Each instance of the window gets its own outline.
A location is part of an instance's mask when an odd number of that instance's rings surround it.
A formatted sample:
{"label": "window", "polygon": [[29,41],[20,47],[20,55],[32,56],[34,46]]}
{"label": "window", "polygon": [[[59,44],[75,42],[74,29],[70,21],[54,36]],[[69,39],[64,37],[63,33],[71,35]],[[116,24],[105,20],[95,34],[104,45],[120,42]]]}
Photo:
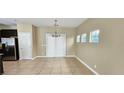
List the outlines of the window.
{"label": "window", "polygon": [[96,31],[90,32],[90,41],[88,42],[95,43],[99,43],[99,35],[100,31],[98,30],[94,30]]}
{"label": "window", "polygon": [[87,34],[82,34],[81,37],[81,41],[82,43],[86,43],[87,41]]}
{"label": "window", "polygon": [[80,35],[77,35],[76,40],[77,43],[80,43]]}

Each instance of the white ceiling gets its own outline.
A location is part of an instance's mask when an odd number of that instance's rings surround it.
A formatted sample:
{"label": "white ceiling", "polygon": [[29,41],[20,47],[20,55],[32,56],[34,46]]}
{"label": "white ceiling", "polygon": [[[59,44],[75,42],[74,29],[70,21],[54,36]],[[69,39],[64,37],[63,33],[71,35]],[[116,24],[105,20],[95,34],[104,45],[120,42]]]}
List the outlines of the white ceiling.
{"label": "white ceiling", "polygon": [[20,23],[27,23],[32,24],[36,26],[50,26],[50,27],[54,25],[54,20],[57,19],[58,21],[59,26],[62,27],[77,27],[78,26],[86,20],[88,19],[86,18],[14,18],[16,19],[12,18],[0,18],[0,24],[7,25],[17,25],[15,24],[19,22]]}

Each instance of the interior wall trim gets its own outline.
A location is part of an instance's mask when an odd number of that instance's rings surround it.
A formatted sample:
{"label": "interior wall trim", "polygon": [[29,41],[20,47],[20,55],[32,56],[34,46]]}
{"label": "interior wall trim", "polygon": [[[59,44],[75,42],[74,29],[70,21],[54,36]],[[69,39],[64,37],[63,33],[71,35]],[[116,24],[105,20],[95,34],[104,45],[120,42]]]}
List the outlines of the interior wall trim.
{"label": "interior wall trim", "polygon": [[68,56],[64,56],[67,57],[75,57],[75,55],[66,55]]}
{"label": "interior wall trim", "polygon": [[91,71],[96,75],[101,75],[93,69],[83,61],[77,56],[74,57],[84,65]]}
{"label": "interior wall trim", "polygon": [[[43,58],[51,58],[53,57],[43,56],[37,56],[33,58],[32,59],[32,60],[36,60],[35,59],[40,57]],[[67,57],[75,57],[75,55],[66,55],[68,56],[64,56]]]}

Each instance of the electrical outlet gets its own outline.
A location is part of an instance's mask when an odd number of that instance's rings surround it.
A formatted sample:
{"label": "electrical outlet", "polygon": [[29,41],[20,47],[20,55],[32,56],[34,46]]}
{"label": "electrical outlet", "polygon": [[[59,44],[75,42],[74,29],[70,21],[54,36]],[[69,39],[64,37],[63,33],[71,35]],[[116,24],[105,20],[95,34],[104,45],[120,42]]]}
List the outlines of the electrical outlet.
{"label": "electrical outlet", "polygon": [[95,70],[96,69],[96,65],[94,65]]}

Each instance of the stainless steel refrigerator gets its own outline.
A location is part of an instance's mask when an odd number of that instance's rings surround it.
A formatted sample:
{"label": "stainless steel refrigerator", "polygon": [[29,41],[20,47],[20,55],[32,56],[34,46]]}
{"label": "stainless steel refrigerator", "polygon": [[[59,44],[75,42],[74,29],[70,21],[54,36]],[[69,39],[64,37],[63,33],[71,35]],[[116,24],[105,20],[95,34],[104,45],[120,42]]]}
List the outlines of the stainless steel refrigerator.
{"label": "stainless steel refrigerator", "polygon": [[18,38],[11,37],[13,38],[1,38],[1,42],[3,46],[3,53],[4,55],[3,60],[11,60],[9,61],[14,60],[18,60],[19,58],[18,44]]}

